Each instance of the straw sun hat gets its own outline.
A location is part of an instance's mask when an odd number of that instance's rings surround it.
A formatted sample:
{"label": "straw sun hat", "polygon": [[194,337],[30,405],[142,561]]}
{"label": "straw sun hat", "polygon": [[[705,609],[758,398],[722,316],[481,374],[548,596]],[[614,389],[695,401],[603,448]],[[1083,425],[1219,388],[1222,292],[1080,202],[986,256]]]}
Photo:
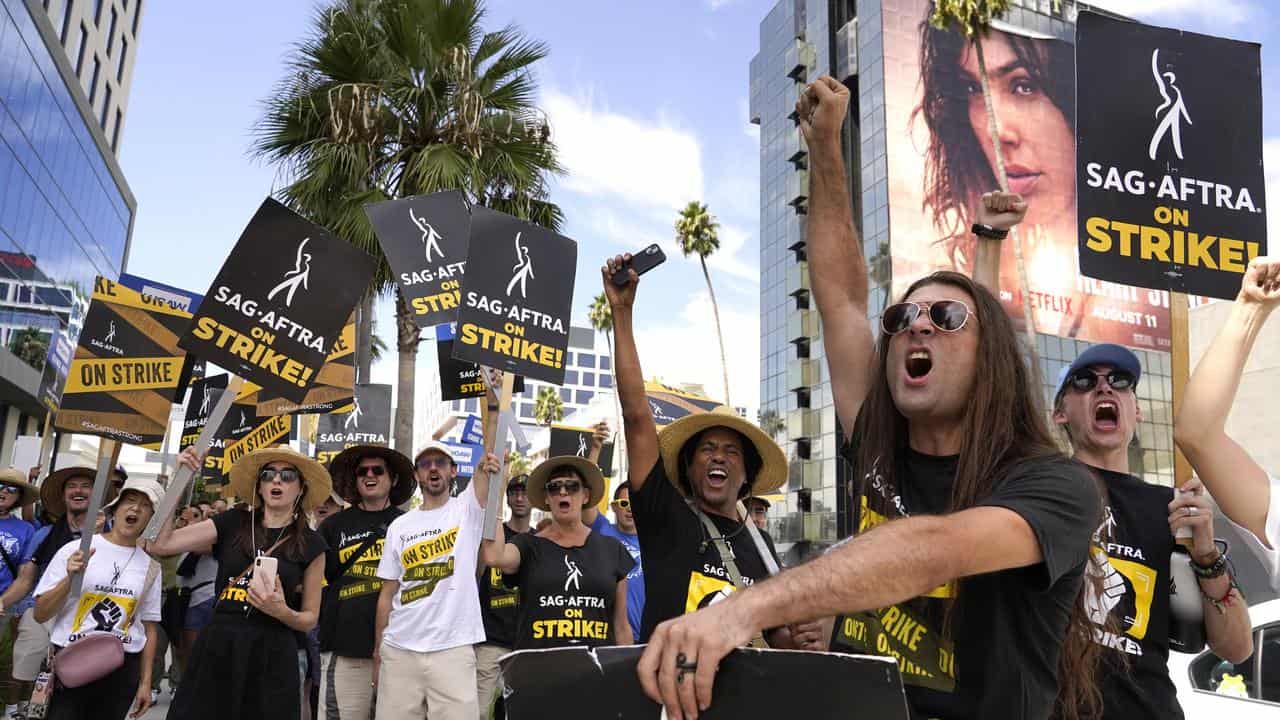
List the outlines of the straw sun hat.
{"label": "straw sun hat", "polygon": [[[84,477],[93,482],[96,476],[96,469],[82,466],[74,466],[55,471],[44,480],[40,487],[40,493],[41,501],[46,510],[54,517],[60,517],[65,515],[67,511],[64,491],[66,482],[73,477]],[[114,499],[117,493],[116,489],[112,483],[108,483],[102,503],[106,505]]]}
{"label": "straw sun hat", "polygon": [[360,461],[366,458],[379,458],[383,460],[394,479],[389,498],[390,504],[396,506],[406,503],[412,495],[416,486],[413,463],[402,453],[381,445],[357,445],[344,450],[331,461],[329,467],[333,483],[335,495],[347,503],[355,504],[361,501],[356,485],[356,470]]}
{"label": "straw sun hat", "polygon": [[255,505],[259,471],[266,465],[275,462],[285,462],[297,468],[305,485],[306,493],[302,500],[302,509],[308,512],[321,505],[332,492],[332,484],[329,472],[318,462],[287,447],[282,446],[257,449],[239,458],[231,469],[229,487],[233,496],[246,499]]}
{"label": "straw sun hat", "polygon": [[750,487],[750,495],[761,495],[770,493],[785,485],[788,475],[787,461],[784,453],[774,440],[756,425],[742,418],[728,408],[720,407],[709,412],[687,415],[678,419],[663,429],[659,436],[659,451],[668,479],[683,492],[679,480],[681,472],[680,463],[680,453],[685,444],[701,432],[712,428],[723,427],[738,432],[754,446],[762,461],[762,466]]}
{"label": "straw sun hat", "polygon": [[15,486],[21,489],[21,496],[19,502],[13,507],[17,508],[25,506],[35,502],[39,494],[37,488],[28,481],[26,474],[14,468],[6,468],[0,471],[0,484]]}

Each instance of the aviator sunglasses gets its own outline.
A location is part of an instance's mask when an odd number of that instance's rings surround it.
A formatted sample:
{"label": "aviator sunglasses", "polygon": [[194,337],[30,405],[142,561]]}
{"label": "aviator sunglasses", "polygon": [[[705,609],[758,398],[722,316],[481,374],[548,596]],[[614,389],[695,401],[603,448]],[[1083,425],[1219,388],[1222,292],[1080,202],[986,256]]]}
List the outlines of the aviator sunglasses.
{"label": "aviator sunglasses", "polygon": [[1111,389],[1116,390],[1125,390],[1133,388],[1137,382],[1134,376],[1127,371],[1116,369],[1104,374],[1096,372],[1089,368],[1080,368],[1070,375],[1067,380],[1069,386],[1078,392],[1088,392],[1096,387],[1100,379],[1104,378]]}
{"label": "aviator sunglasses", "polygon": [[882,330],[889,335],[895,335],[907,330],[919,316],[922,310],[927,312],[933,326],[942,332],[957,332],[965,326],[969,317],[974,314],[966,304],[957,300],[941,300],[930,303],[924,302],[903,302],[892,305],[885,309],[881,318]]}

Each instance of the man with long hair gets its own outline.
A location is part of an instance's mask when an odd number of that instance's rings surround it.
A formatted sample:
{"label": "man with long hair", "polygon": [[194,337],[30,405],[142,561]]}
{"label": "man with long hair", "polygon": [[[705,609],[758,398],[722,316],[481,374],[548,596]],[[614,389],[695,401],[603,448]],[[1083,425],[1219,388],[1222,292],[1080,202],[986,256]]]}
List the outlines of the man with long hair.
{"label": "man with long hair", "polygon": [[710,705],[715,670],[725,655],[759,630],[838,614],[852,650],[899,657],[911,707],[920,717],[1047,718],[1062,690],[1066,716],[1076,717],[1079,699],[1092,685],[1080,591],[1100,504],[1096,484],[1083,468],[1058,453],[1011,323],[992,294],[961,274],[939,271],[912,284],[902,302],[883,309],[879,342],[873,342],[868,316],[868,276],[853,222],[839,135],[849,103],[849,89],[827,76],[808,86],[796,107],[812,164],[807,238],[813,294],[821,313],[832,395],[856,483],[854,502],[863,532],[812,561],[784,571],[699,612],[663,623],[653,634],[637,669],[646,694],[665,705],[670,718],[694,718]]}
{"label": "man with long hair", "polygon": [[1141,375],[1140,361],[1130,350],[1115,344],[1098,344],[1081,353],[1061,375],[1055,399],[1053,421],[1065,430],[1077,460],[1087,465],[1106,487],[1104,513],[1094,538],[1098,546],[1089,570],[1099,581],[1086,589],[1095,642],[1110,650],[1104,654],[1109,672],[1100,674],[1103,718],[1155,717],[1180,719],[1183,715],[1168,669],[1171,620],[1171,554],[1175,549],[1175,533],[1186,527],[1191,534],[1190,557],[1197,576],[1198,589],[1207,599],[1203,620],[1208,644],[1215,654],[1232,662],[1241,662],[1252,653],[1250,620],[1246,603],[1234,586],[1226,558],[1214,541],[1212,505],[1199,480],[1193,479],[1176,490],[1148,483],[1130,473],[1129,447],[1142,417],[1135,391]]}

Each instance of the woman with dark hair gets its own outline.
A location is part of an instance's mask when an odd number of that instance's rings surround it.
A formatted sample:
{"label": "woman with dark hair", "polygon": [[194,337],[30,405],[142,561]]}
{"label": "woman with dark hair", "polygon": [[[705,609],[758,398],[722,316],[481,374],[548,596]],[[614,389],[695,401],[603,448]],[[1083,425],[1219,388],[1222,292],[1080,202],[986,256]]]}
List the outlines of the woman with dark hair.
{"label": "woman with dark hair", "polygon": [[[240,458],[232,468],[230,488],[236,497],[249,498],[249,511],[233,510],[174,531],[168,523],[145,549],[153,555],[166,556],[184,552],[209,553],[219,560],[213,620],[197,640],[167,717],[176,719],[250,717],[300,718],[302,677],[297,634],[308,632],[318,621],[326,544],[308,524],[307,514],[331,494],[330,474],[314,460],[283,446],[258,449]],[[256,566],[261,558],[274,558],[277,571],[255,581]],[[197,470],[202,462],[190,449],[182,455],[182,463]]]}
{"label": "woman with dark hair", "polygon": [[[599,502],[604,492],[604,481],[598,466],[582,457],[561,456],[543,462],[529,475],[528,492],[531,506],[550,511],[553,523],[539,533],[515,535],[509,543],[499,527],[494,540],[481,541],[481,559],[484,564],[502,571],[508,584],[521,590],[514,650],[577,646],[628,645],[633,641],[626,610],[626,576],[636,564],[621,542],[593,531],[582,521],[582,510]],[[491,455],[485,457],[483,481],[497,471],[497,458]]]}

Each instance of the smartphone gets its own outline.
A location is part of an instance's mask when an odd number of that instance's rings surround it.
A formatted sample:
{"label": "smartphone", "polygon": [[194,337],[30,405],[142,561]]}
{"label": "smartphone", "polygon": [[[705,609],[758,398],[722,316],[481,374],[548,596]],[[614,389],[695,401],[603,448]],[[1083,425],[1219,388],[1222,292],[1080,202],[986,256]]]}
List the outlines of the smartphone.
{"label": "smartphone", "polygon": [[612,283],[619,287],[625,286],[629,278],[628,270],[634,270],[638,275],[642,275],[666,261],[666,256],[657,244],[653,244],[632,255],[632,259],[624,264],[612,277]]}
{"label": "smartphone", "polygon": [[260,592],[271,593],[274,589],[278,572],[278,559],[271,556],[260,556],[254,559],[254,572],[251,581]]}

